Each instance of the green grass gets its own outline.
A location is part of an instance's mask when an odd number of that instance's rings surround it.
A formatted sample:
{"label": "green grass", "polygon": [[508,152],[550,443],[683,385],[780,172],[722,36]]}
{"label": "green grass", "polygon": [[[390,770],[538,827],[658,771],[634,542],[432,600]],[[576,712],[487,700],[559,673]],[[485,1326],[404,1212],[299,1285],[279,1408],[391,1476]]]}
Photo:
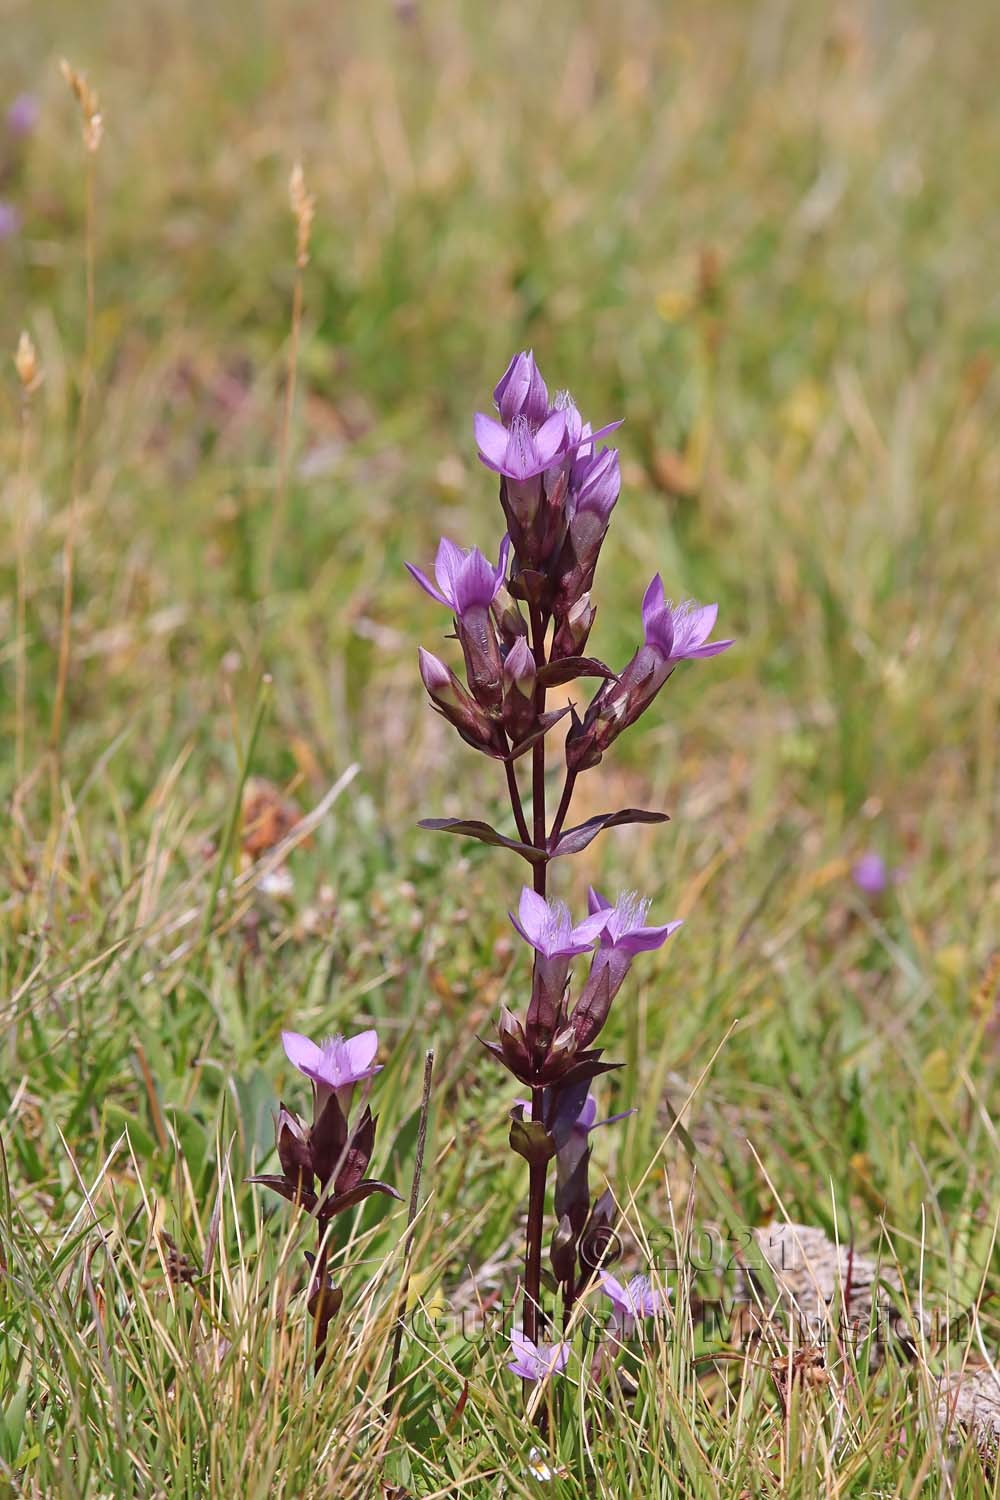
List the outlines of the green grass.
{"label": "green grass", "polygon": [[[0,350],[31,331],[45,379],[25,408],[11,364],[0,380],[0,567],[3,838],[0,1265],[0,1485],[29,1496],[381,1496],[383,1483],[419,1496],[979,1495],[994,1491],[974,1450],[945,1447],[929,1417],[936,1375],[963,1360],[962,1340],[798,1396],[784,1419],[767,1358],[707,1363],[699,1300],[731,1292],[732,1273],[671,1272],[673,1312],[634,1367],[635,1402],[581,1389],[577,1362],[551,1420],[553,1480],[528,1474],[532,1436],[500,1339],[465,1339],[455,1319],[515,1289],[524,1174],[505,1146],[509,1090],[474,1038],[527,978],[505,917],[523,875],[513,856],[417,831],[419,816],[502,814],[502,782],[427,710],[414,665],[418,642],[440,649],[441,617],[402,572],[404,558],[427,561],[439,532],[494,546],[499,513],[469,425],[513,349],[533,345],[546,375],[601,421],[620,415],[625,488],[600,571],[595,653],[621,664],[634,644],[641,591],[657,565],[672,592],[716,600],[734,651],[678,673],[653,711],[579,787],[581,815],[626,803],[669,809],[670,825],[609,832],[559,877],[565,894],[636,884],[685,928],[632,972],[605,1036],[626,1067],[601,1089],[602,1104],[637,1111],[596,1153],[629,1213],[628,1269],[665,1244],[789,1217],[894,1256],[912,1293],[949,1310],[980,1306],[981,1348],[996,1355],[997,1004],[998,828],[1000,357],[997,12],[986,2],[845,7],[551,0],[545,9],[457,0],[406,7],[45,1],[14,6],[0,66],[3,100],[28,87],[43,97],[41,128],[0,189],[22,207],[23,234],[0,245]],[[407,1339],[395,1417],[382,1414],[406,1210],[369,1205],[339,1235],[346,1299],[325,1379],[310,1376],[302,1224],[242,1180],[271,1150],[274,1101],[297,1098],[278,1033],[351,1029],[372,1021],[384,1042],[377,1169],[407,1190],[426,1045],[439,1056],[413,1283],[433,1319]],[[353,764],[359,767],[291,858],[294,894],[267,897],[239,877],[237,810],[246,772],[276,780],[308,811]],[[304,299],[287,509],[270,569],[295,261],[286,182],[297,158],[319,203]],[[94,316],[87,354],[85,154],[59,57],[85,70],[101,96],[106,136],[94,163]],[[67,529],[76,528],[70,663],[58,754],[52,748]],[[906,876],[875,909],[852,888],[849,863],[873,846]],[[171,1281],[163,1231],[191,1261],[193,1280]]]}

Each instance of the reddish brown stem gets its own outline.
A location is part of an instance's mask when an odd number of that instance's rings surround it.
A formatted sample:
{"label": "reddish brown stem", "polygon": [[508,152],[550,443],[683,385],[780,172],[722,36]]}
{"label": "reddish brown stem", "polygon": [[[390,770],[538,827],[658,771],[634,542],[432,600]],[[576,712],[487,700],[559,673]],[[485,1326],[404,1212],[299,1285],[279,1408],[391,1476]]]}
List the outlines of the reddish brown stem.
{"label": "reddish brown stem", "polygon": [[531,845],[532,839],[524,813],[522,801],[513,762],[509,760],[504,763],[511,806],[519,838],[527,845]]}
{"label": "reddish brown stem", "polygon": [[560,802],[549,837],[550,846],[554,847],[562,831],[564,823],[568,813],[574,790],[577,772],[568,770]]}
{"label": "reddish brown stem", "polygon": [[[547,1169],[547,1163],[543,1162],[529,1166],[529,1193],[525,1253],[523,1328],[525,1337],[533,1342],[538,1339],[541,1286],[541,1263]],[[542,1114],[542,1089],[532,1089],[532,1120],[539,1120]],[[526,1390],[531,1389],[528,1381]]]}
{"label": "reddish brown stem", "polygon": [[[532,796],[533,842],[536,848],[545,851],[547,841],[545,807],[545,739],[543,735],[532,748]],[[546,664],[545,639],[547,620],[538,608],[532,607],[530,614],[531,623],[532,649],[538,675]],[[536,893],[545,897],[547,868],[544,860],[533,866],[533,885]],[[537,681],[535,691],[535,708],[536,720],[545,713],[546,690],[541,681]]]}

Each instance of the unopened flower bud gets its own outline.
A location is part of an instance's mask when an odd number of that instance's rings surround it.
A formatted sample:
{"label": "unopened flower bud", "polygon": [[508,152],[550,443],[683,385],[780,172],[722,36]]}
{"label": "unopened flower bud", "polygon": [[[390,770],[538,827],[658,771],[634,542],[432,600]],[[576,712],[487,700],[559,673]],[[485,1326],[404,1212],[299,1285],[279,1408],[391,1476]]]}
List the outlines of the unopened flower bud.
{"label": "unopened flower bud", "polygon": [[526,638],[521,636],[509,652],[503,666],[504,689],[503,710],[504,727],[513,744],[517,745],[526,738],[533,728],[535,719],[535,705],[534,700],[536,671],[534,658]]}
{"label": "unopened flower bud", "polygon": [[527,635],[527,625],[521,613],[516,600],[504,584],[497,592],[490,608],[504,649],[509,651],[519,638]]}
{"label": "unopened flower bud", "polygon": [[564,617],[558,621],[552,644],[551,658],[553,661],[583,655],[596,614],[596,608],[591,602],[589,593],[584,593],[573,603]]}
{"label": "unopened flower bud", "polygon": [[431,652],[419,647],[419,664],[420,674],[431,700],[440,713],[454,725],[467,743],[491,755],[503,755],[505,748],[497,724],[470,695],[450,668]]}

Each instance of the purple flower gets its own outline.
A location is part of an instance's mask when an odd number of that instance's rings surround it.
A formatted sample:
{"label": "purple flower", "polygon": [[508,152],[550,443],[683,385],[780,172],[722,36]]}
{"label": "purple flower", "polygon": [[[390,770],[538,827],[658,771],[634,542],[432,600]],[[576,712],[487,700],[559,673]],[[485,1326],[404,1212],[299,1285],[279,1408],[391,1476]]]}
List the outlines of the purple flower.
{"label": "purple flower", "polygon": [[899,869],[890,869],[883,858],[875,851],[867,851],[851,866],[851,878],[858,890],[870,897],[878,897],[884,894],[890,885],[898,883],[904,877]]}
{"label": "purple flower", "polygon": [[282,1033],[282,1042],[286,1055],[293,1066],[311,1080],[315,1086],[317,1118],[330,1094],[335,1094],[346,1117],[355,1084],[371,1077],[382,1068],[375,1061],[378,1049],[377,1032],[372,1028],[346,1040],[342,1035],[330,1038],[320,1047],[303,1035],[288,1031]]}
{"label": "purple flower", "polygon": [[25,138],[33,132],[37,124],[40,112],[38,101],[34,95],[25,92],[17,95],[8,108],[6,115],[6,125],[9,133],[16,138]]}
{"label": "purple flower", "polygon": [[627,975],[636,953],[658,949],[682,923],[677,920],[657,927],[644,925],[649,903],[632,893],[624,893],[613,908],[594,891],[590,890],[589,906],[593,921],[604,919],[600,932],[600,945],[593,959],[587,981],[570,1019],[580,1049],[589,1047],[597,1037],[607,1018],[612,1003]]}
{"label": "purple flower", "polygon": [[731,647],[734,641],[707,642],[717,616],[717,605],[699,606],[688,600],[676,607],[664,598],[662,579],[657,574],[648,586],[641,605],[645,640],[615,682],[606,682],[592,702],[583,721],[572,728],[566,742],[567,766],[576,773],[597,765],[614,740],[641,716],[681,660],[714,656]]}
{"label": "purple flower", "polygon": [[517,917],[509,914],[514,927],[522,938],[546,959],[573,957],[589,950],[606,922],[606,913],[592,914],[574,928],[568,907],[562,902],[549,902],[528,887],[523,887]]}
{"label": "purple flower", "polygon": [[869,851],[862,855],[852,866],[851,877],[857,888],[867,895],[881,895],[888,885],[888,871],[884,860],[879,854]]}
{"label": "purple flower", "polygon": [[575,461],[586,461],[593,457],[595,442],[611,433],[623,425],[623,419],[618,419],[606,424],[594,432],[589,422],[584,422],[578,409],[567,391],[557,396],[556,407],[564,411],[566,422],[566,443],[567,451],[574,455]]}
{"label": "purple flower", "polygon": [[506,1367],[514,1374],[528,1381],[538,1381],[553,1373],[561,1373],[565,1370],[569,1355],[569,1344],[564,1342],[554,1344],[536,1343],[526,1338],[524,1334],[515,1330],[510,1335],[511,1353],[515,1356]]}
{"label": "purple flower", "polygon": [[713,657],[733,644],[732,640],[713,642],[706,641],[716,623],[718,604],[699,606],[689,600],[675,606],[665,598],[662,578],[657,573],[648,586],[642,602],[642,616],[646,645],[673,664],[686,659]]}
{"label": "purple flower", "polygon": [[21,214],[15,205],[6,200],[0,199],[0,242],[16,237],[21,228],[22,222]]}
{"label": "purple flower", "polygon": [[541,475],[562,456],[566,434],[565,412],[556,409],[535,432],[526,416],[515,416],[509,429],[480,413],[474,417],[474,429],[481,462],[487,467],[517,483],[524,483]]}
{"label": "purple flower", "polygon": [[498,564],[494,568],[478,548],[463,549],[446,538],[441,539],[436,555],[434,569],[437,586],[433,585],[422,571],[410,563],[406,563],[407,569],[422,588],[435,600],[453,609],[459,618],[477,609],[488,609],[504,583],[510,549],[510,539],[506,534],[500,546]]}
{"label": "purple flower", "polygon": [[633,892],[621,893],[614,907],[594,889],[590,888],[588,894],[588,911],[592,916],[603,912],[607,919],[600,935],[602,948],[621,951],[631,957],[640,952],[658,949],[683,923],[678,920],[658,926],[643,925],[651,902]]}
{"label": "purple flower", "polygon": [[664,1300],[662,1295],[651,1287],[649,1279],[643,1275],[635,1275],[625,1287],[613,1276],[603,1270],[599,1273],[603,1291],[609,1297],[613,1308],[611,1324],[612,1331],[630,1337],[638,1320],[654,1316],[660,1311]]}
{"label": "purple flower", "polygon": [[523,416],[535,430],[544,424],[549,414],[548,391],[534,360],[532,351],[523,351],[513,357],[507,369],[494,390],[494,400],[504,425],[509,427],[517,417]]}

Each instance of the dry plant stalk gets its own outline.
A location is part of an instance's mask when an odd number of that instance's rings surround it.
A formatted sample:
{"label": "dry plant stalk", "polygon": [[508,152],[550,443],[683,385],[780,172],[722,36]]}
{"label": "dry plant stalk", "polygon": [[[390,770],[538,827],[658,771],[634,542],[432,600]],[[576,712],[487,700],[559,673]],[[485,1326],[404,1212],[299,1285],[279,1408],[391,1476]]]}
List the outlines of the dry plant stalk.
{"label": "dry plant stalk", "polygon": [[79,496],[83,449],[93,381],[95,312],[95,159],[103,137],[104,123],[97,96],[84,75],[62,59],[60,69],[80,108],[82,119],[82,137],[87,156],[84,252],[86,297],[85,345],[81,378],[81,395],[76,427],[70,501],[70,516],[63,552],[63,588],[57,680],[51,724],[50,741],[53,754],[53,775],[57,775],[64,706],[70,659],[75,552],[79,515]]}
{"label": "dry plant stalk", "polygon": [[293,167],[289,181],[289,201],[296,227],[296,272],[294,285],[279,461],[278,481],[264,573],[264,592],[270,592],[275,554],[284,526],[287,505],[291,441],[291,425],[296,393],[298,359],[303,308],[303,273],[309,262],[309,248],[316,207],[316,197],[308,191],[302,166],[297,162]]}
{"label": "dry plant stalk", "polygon": [[97,94],[90,85],[85,74],[75,69],[65,58],[60,61],[60,71],[79,104],[82,118],[82,134],[85,147],[89,153],[94,154],[99,149],[103,136],[103,119]]}
{"label": "dry plant stalk", "polygon": [[27,695],[26,616],[27,608],[27,481],[31,423],[31,399],[42,383],[44,375],[30,334],[26,330],[21,332],[13,360],[22,392],[19,444],[15,550],[16,555],[15,750],[15,783],[20,787],[25,771],[26,707]]}

